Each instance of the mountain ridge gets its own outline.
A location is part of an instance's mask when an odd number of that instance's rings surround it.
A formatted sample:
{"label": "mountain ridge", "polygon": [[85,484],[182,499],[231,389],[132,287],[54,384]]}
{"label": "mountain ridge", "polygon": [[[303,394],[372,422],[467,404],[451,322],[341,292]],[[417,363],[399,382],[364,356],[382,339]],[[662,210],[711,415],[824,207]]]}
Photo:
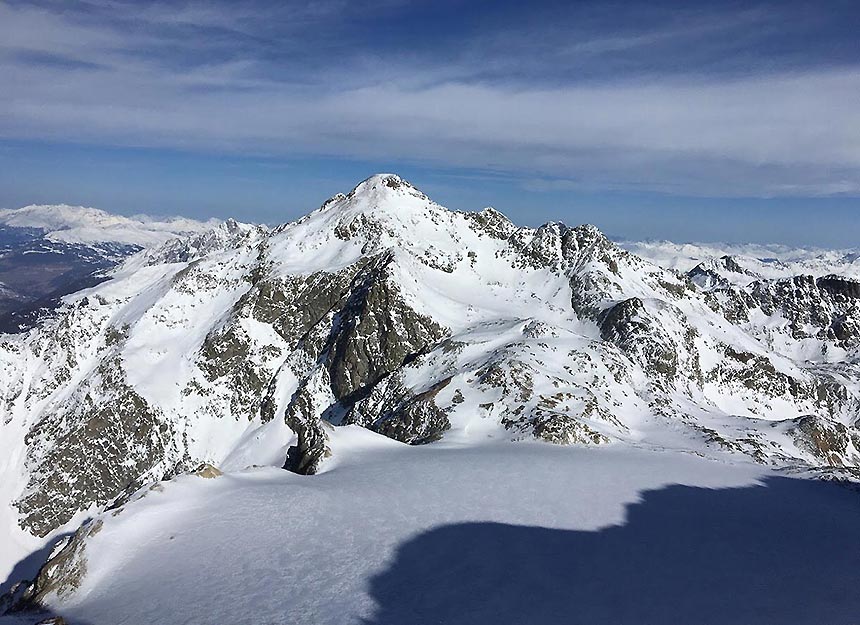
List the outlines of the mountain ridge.
{"label": "mountain ridge", "polygon": [[[527,439],[567,445],[678,451],[846,478],[860,464],[860,375],[860,293],[852,279],[750,277],[751,282],[696,281],[696,276],[659,266],[612,243],[595,227],[549,223],[537,228],[518,228],[494,208],[472,213],[446,210],[395,174],[380,174],[363,181],[350,193],[337,195],[303,218],[271,229],[233,222],[138,253],[114,270],[109,281],[66,297],[56,314],[25,334],[0,339],[0,395],[2,527],[28,548],[78,524],[82,515],[120,506],[149,484],[210,464],[226,471],[267,464],[311,475],[337,460],[331,441],[336,428],[359,426],[407,444],[478,445]],[[719,278],[736,268],[726,263],[709,268]]]}

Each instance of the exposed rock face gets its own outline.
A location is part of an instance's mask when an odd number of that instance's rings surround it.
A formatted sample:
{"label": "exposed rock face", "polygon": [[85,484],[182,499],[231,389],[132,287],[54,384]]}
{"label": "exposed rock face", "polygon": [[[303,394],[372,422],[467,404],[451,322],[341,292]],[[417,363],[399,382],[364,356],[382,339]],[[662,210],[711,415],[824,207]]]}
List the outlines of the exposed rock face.
{"label": "exposed rock face", "polygon": [[207,463],[203,463],[202,465],[195,470],[194,474],[199,477],[206,479],[212,479],[223,475],[222,471],[212,465]]}
{"label": "exposed rock face", "polygon": [[847,464],[856,466],[860,461],[860,431],[848,427],[836,421],[823,417],[808,415],[794,421],[790,432],[798,442],[799,446],[803,447],[816,457],[830,465],[840,467]]}
{"label": "exposed rock face", "polygon": [[[362,262],[354,272],[354,278],[347,289],[319,321],[306,331],[307,337],[302,346],[303,361],[320,363],[294,393],[286,409],[286,422],[298,434],[298,443],[291,450],[285,466],[300,473],[313,473],[326,453],[324,431],[318,417],[338,404],[344,412],[368,394],[379,381],[445,335],[447,331],[438,324],[411,309],[403,300],[390,274],[393,255],[384,254],[367,263]],[[328,333],[324,341],[318,338]]]}
{"label": "exposed rock face", "polygon": [[826,292],[836,301],[843,304],[851,303],[851,301],[860,299],[860,281],[849,279],[833,275],[820,278],[816,280],[816,286],[820,289]]}
{"label": "exposed rock face", "polygon": [[531,421],[535,437],[551,443],[560,444],[588,443],[597,444],[607,443],[611,440],[606,436],[592,429],[586,424],[574,417],[563,414],[554,414],[540,413]]}
{"label": "exposed rock face", "polygon": [[326,446],[327,438],[321,416],[324,410],[335,401],[330,388],[330,382],[327,372],[324,368],[318,368],[316,373],[303,382],[292,396],[285,410],[285,422],[297,434],[297,443],[289,448],[284,467],[299,474],[315,474],[320,462],[330,452]]}
{"label": "exposed rock face", "polygon": [[470,213],[466,216],[473,221],[477,229],[491,237],[500,240],[505,240],[517,231],[517,227],[500,212],[491,207],[489,207],[477,213]]}
{"label": "exposed rock face", "polygon": [[7,609],[10,613],[39,610],[46,604],[48,599],[62,600],[72,595],[79,587],[87,571],[86,545],[88,539],[98,534],[102,529],[103,521],[99,519],[88,523],[79,528],[73,535],[57,545],[49,558],[39,571],[34,581],[23,583],[23,591]]}
{"label": "exposed rock face", "polygon": [[738,391],[755,391],[777,395],[789,394],[796,397],[803,392],[803,381],[797,379],[776,370],[770,359],[764,356],[746,352],[739,352],[728,345],[725,349],[726,359],[711,371],[708,379],[728,386],[739,385]]}
{"label": "exposed rock face", "polygon": [[429,318],[417,313],[404,303],[395,284],[390,279],[389,268],[394,256],[386,255],[367,266],[359,273],[350,290],[350,296],[335,317],[326,350],[326,362],[335,398],[349,403],[351,396],[359,397],[384,376],[401,366],[428,346],[446,336],[446,330]]}
{"label": "exposed rock face", "polygon": [[701,263],[688,272],[689,279],[700,287],[707,289],[717,287],[728,287],[732,283],[723,275],[728,274],[735,274],[741,276],[748,276],[754,278],[759,278],[761,277],[743,268],[736,259],[731,256],[726,255],[719,258]]}
{"label": "exposed rock face", "polygon": [[364,398],[354,404],[344,419],[344,423],[361,425],[400,441],[412,444],[422,444],[438,440],[450,426],[446,410],[436,405],[436,396],[450,383],[451,378],[444,379],[432,385],[429,389],[415,394],[408,388],[404,388],[398,380],[392,384],[393,378],[379,384]]}
{"label": "exposed rock face", "polygon": [[[758,280],[745,287],[724,287],[711,292],[708,300],[712,307],[725,315],[728,320],[743,327],[760,338],[772,343],[780,333],[794,341],[811,339],[828,342],[843,349],[850,349],[860,344],[860,299],[857,295],[860,283],[832,276],[816,279],[811,276],[796,276],[791,278],[772,280]],[[772,318],[779,315],[781,324],[759,324],[756,318]]]}
{"label": "exposed rock face", "polygon": [[624,351],[638,360],[653,373],[669,380],[676,378],[678,370],[678,355],[671,339],[663,330],[658,321],[647,315],[642,301],[638,298],[632,298],[621,302],[606,311],[602,317],[600,325],[602,338],[615,344]]}
{"label": "exposed rock face", "polygon": [[300,473],[315,473],[328,455],[331,424],[357,424],[410,444],[426,444],[447,436],[591,445],[633,441],[662,446],[686,444],[702,453],[746,453],[761,462],[854,466],[860,402],[860,283],[839,276],[764,279],[728,256],[704,263],[687,275],[658,267],[618,247],[592,226],[519,228],[493,208],[470,214],[445,210],[398,176],[380,174],[333,198],[308,216],[272,230],[230,222],[204,233],[143,252],[117,270],[110,281],[68,300],[55,316],[25,336],[0,338],[0,437],[14,442],[16,504],[24,530],[43,537],[88,508],[110,505],[145,483],[208,465],[226,470],[261,457]]}
{"label": "exposed rock face", "polygon": [[156,473],[164,477],[174,466],[182,464],[181,449],[173,428],[157,408],[153,408],[127,384],[120,361],[115,358],[101,361],[91,378],[29,431],[25,439],[32,452],[28,459],[29,481],[22,497],[15,502],[21,514],[21,523],[38,536],[44,536],[54,528],[65,523],[78,511],[92,504],[105,505],[122,493],[134,490]]}

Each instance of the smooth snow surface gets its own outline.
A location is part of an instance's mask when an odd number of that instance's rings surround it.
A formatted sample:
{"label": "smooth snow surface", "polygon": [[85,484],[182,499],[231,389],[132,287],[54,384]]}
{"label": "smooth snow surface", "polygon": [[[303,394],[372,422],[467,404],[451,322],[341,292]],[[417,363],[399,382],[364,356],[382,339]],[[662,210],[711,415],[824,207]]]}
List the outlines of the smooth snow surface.
{"label": "smooth snow surface", "polygon": [[854,492],[826,483],[780,477],[759,465],[704,460],[693,454],[647,451],[618,446],[600,450],[533,443],[497,443],[465,447],[447,443],[411,448],[356,427],[343,427],[333,432],[333,459],[322,474],[306,478],[273,468],[247,469],[210,480],[186,474],[149,491],[114,515],[105,512],[103,529],[87,541],[85,582],[69,600],[50,606],[70,622],[95,625],[312,623],[316,624],[515,623],[848,623],[859,614],[860,547],[854,537],[860,522],[860,500]]}

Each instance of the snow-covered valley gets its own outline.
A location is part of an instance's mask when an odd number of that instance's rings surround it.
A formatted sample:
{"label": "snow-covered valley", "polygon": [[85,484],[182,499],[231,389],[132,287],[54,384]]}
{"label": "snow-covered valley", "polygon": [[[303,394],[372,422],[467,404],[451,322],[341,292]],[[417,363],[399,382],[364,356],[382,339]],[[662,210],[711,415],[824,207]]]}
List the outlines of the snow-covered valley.
{"label": "snow-covered valley", "polygon": [[53,613],[80,624],[208,623],[853,623],[860,610],[855,533],[860,519],[860,260],[852,251],[729,250],[662,243],[613,243],[594,226],[519,228],[494,209],[473,213],[446,210],[396,175],[379,173],[301,219],[272,229],[232,221],[148,247],[122,263],[102,284],[74,293],[27,334],[0,336],[0,573],[12,612],[0,621],[32,623]]}

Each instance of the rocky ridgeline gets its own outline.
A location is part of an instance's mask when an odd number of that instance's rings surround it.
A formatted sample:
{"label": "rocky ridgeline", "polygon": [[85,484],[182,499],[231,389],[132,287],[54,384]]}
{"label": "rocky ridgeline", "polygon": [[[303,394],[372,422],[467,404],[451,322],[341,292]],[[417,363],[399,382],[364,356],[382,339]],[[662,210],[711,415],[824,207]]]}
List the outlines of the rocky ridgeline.
{"label": "rocky ridgeline", "polygon": [[741,453],[761,462],[818,466],[851,466],[859,463],[860,283],[837,277],[768,280],[746,273],[741,282],[726,275],[745,271],[728,257],[697,267],[687,275],[665,270],[617,247],[592,226],[519,228],[491,208],[474,214],[445,210],[398,176],[379,175],[332,199],[307,217],[271,230],[228,222],[211,231],[145,251],[125,263],[111,280],[69,300],[57,315],[26,335],[1,339],[0,416],[5,437],[19,437],[19,490],[13,498],[24,530],[41,537],[71,522],[78,512],[122,502],[143,486],[207,462],[217,466],[237,456],[255,462],[272,431],[295,434],[278,462],[299,473],[315,473],[328,455],[328,425],[356,424],[409,444],[429,444],[443,437],[537,439],[559,444],[685,445],[702,453]]}

